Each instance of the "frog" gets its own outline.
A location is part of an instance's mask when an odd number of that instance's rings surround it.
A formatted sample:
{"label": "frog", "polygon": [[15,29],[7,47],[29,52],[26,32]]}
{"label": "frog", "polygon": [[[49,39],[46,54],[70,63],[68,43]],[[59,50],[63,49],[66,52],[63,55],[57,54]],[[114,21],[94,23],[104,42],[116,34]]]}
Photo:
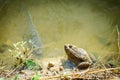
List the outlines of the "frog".
{"label": "frog", "polygon": [[90,67],[93,63],[92,59],[90,57],[86,51],[82,48],[78,48],[78,47],[72,44],[65,44],[64,47],[65,51],[69,61],[73,63],[76,67],[76,68],[81,69],[86,69]]}

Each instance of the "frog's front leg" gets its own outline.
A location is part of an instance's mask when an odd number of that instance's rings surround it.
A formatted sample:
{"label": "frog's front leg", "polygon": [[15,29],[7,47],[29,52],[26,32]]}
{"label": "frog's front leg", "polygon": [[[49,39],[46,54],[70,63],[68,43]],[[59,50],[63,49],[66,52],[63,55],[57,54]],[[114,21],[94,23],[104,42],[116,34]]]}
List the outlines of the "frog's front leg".
{"label": "frog's front leg", "polygon": [[87,69],[91,64],[92,63],[86,62],[80,62],[76,67],[79,69]]}

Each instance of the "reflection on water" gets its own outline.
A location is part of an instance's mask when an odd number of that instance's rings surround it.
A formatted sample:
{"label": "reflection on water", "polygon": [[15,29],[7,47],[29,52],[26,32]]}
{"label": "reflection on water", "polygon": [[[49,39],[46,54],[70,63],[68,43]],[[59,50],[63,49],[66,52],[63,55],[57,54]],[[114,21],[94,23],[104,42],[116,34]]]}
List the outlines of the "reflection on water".
{"label": "reflection on water", "polygon": [[[31,34],[32,30],[35,28],[38,32],[39,34],[35,35],[41,37],[42,43],[42,49],[43,57],[52,57],[65,56],[65,53],[63,48],[64,44],[66,44],[70,43],[76,45],[76,46],[84,48],[88,53],[99,56],[105,56],[111,53],[115,53],[117,52],[116,35],[116,29],[110,22],[110,18],[100,10],[99,11],[99,7],[95,8],[95,6],[92,6],[93,2],[90,3],[86,1],[80,0],[81,1],[67,0],[63,1],[59,0],[58,1],[52,0],[34,0],[36,1],[29,0],[25,1],[25,5],[29,8],[27,10],[29,11],[31,16],[32,16],[32,21],[28,21],[27,17],[29,17],[29,14],[25,14],[25,10],[23,10],[21,6],[20,1],[15,1],[11,2],[7,0],[9,2],[4,2],[6,6],[3,5],[4,7],[1,6],[0,13],[1,11],[0,15],[3,15],[2,19],[0,19],[0,35],[0,41],[1,45],[3,43],[8,44],[12,42],[12,43],[23,40],[23,36],[26,36],[26,40],[28,38],[27,35]],[[34,22],[34,28],[30,27]],[[39,43],[39,38],[38,41]]]}
{"label": "reflection on water", "polygon": [[[33,52],[34,54],[38,54],[39,55],[41,53],[40,47],[41,48],[41,45],[42,43],[40,39],[39,34],[35,28],[35,26],[32,20],[32,17],[26,5],[24,2],[22,2],[22,6],[21,6],[23,8],[23,11],[24,11],[28,25],[28,29],[30,30],[26,34],[24,34],[24,37],[23,40],[25,40],[31,42],[31,43],[30,42],[28,46],[30,46],[32,48],[33,47],[33,48],[37,48],[37,50],[34,50],[34,52]],[[32,44],[31,44],[32,43]]]}

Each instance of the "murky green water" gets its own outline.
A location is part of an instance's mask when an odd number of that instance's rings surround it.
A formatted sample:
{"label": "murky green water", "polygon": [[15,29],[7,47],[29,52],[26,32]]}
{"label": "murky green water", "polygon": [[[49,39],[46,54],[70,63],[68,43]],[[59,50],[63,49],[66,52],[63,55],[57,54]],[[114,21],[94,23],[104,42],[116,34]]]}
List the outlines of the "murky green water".
{"label": "murky green water", "polygon": [[[24,2],[20,1],[14,1],[12,2],[8,0],[1,5],[0,14],[1,19],[0,20],[0,44],[9,44],[17,42],[26,39],[31,39],[27,36],[32,33],[33,28],[35,28],[40,38],[40,42],[43,44],[39,46],[41,46],[42,54],[41,56],[47,58],[47,57],[52,58],[65,56],[65,53],[63,48],[64,44],[73,44],[79,47],[84,48],[88,53],[99,56],[97,58],[102,57],[108,55],[112,53],[117,53],[118,50],[117,45],[117,37],[116,25],[111,25],[111,21],[114,21],[114,18],[101,11],[102,10],[98,7],[95,8],[95,5],[91,5],[97,1],[92,1],[90,4],[89,1],[79,0],[81,1],[67,0],[63,1],[59,0],[35,0],[37,1],[28,0]],[[22,5],[23,2],[27,7],[28,11],[29,11],[32,18],[32,24],[31,21],[27,19],[29,17],[25,12],[24,8]],[[33,23],[35,27],[30,27]],[[106,4],[100,3],[104,6]],[[3,55],[1,51],[1,56],[6,54],[4,54]]]}

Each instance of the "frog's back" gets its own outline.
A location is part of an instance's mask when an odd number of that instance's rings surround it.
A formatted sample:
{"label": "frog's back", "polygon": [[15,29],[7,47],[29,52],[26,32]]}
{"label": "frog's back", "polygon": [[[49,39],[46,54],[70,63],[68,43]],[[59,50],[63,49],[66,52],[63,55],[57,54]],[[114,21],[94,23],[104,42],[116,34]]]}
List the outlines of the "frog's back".
{"label": "frog's back", "polygon": [[69,60],[76,64],[76,65],[82,62],[91,62],[91,60],[88,55],[86,51],[85,50],[81,48],[77,48],[77,47],[71,44],[68,44],[64,46],[65,48],[65,50]]}

